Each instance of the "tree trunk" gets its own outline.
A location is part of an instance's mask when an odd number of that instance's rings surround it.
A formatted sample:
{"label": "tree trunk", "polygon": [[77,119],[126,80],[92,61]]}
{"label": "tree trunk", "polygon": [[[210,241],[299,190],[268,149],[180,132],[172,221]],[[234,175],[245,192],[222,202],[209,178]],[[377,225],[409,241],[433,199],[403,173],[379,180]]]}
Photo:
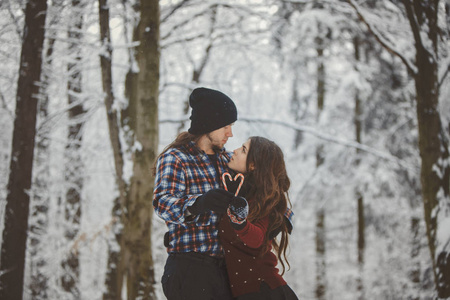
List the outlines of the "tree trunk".
{"label": "tree trunk", "polygon": [[[49,217],[48,212],[50,201],[49,191],[50,187],[50,167],[49,132],[45,131],[37,136],[36,146],[36,152],[34,162],[33,197],[31,200],[31,207],[29,233],[29,248],[30,260],[29,264],[30,268],[30,284],[29,286],[31,299],[48,299],[48,277],[44,270],[47,265],[47,261],[43,256],[46,250],[45,248],[46,244],[44,240],[47,234],[48,230]],[[47,48],[44,61],[44,70],[42,74],[42,86],[40,92],[41,96],[38,108],[38,123],[43,124],[48,116],[48,104],[49,100],[48,87],[50,84],[55,38],[49,38],[47,44]],[[53,23],[56,23],[55,16],[49,23],[51,28]],[[51,36],[56,33],[47,29]]]}
{"label": "tree trunk", "polygon": [[316,287],[315,291],[316,299],[321,300],[326,299],[326,259],[325,252],[326,254],[325,231],[325,213],[324,209],[319,209],[316,213]]}
{"label": "tree trunk", "polygon": [[112,211],[113,225],[113,237],[108,240],[108,255],[107,268],[105,278],[105,291],[103,294],[103,300],[118,300],[122,299],[122,286],[124,271],[122,265],[122,250],[120,246],[122,243],[122,223],[121,219],[123,215],[122,208],[119,198],[115,198],[114,205]]}
{"label": "tree trunk", "polygon": [[[323,207],[316,210],[316,288],[315,292],[317,300],[322,300],[326,299],[326,263],[325,222],[325,210]],[[317,123],[319,123],[321,114],[324,108],[325,98],[325,72],[323,52],[324,52],[324,41],[322,37],[318,36],[316,39],[317,61]],[[323,164],[325,159],[324,146],[320,141],[316,148],[316,168],[319,168]],[[321,23],[318,24],[319,34],[321,31]]]}
{"label": "tree trunk", "polygon": [[364,264],[365,242],[365,227],[364,204],[364,200],[363,196],[359,193],[357,193],[357,198],[358,220],[358,239],[357,243],[358,257],[358,270],[357,289],[358,299],[365,299],[364,292],[364,279],[363,275],[364,269]]}
{"label": "tree trunk", "polygon": [[153,210],[152,205],[152,199],[154,180],[152,168],[158,152],[158,106],[159,84],[159,2],[155,0],[143,0],[140,4],[140,21],[135,31],[134,40],[140,42],[135,51],[135,59],[139,69],[139,73],[129,73],[127,77],[127,84],[129,100],[128,118],[132,121],[128,123],[133,132],[134,144],[140,147],[134,147],[133,160],[133,175],[130,182],[130,188],[127,198],[126,214],[123,218],[124,226],[121,242],[122,254],[122,261],[121,265],[125,270],[124,274],[127,280],[127,289],[128,299],[155,299],[154,284],[155,283],[151,245],[151,231]]}
{"label": "tree trunk", "polygon": [[[69,44],[68,54],[73,62],[68,64],[68,71],[69,75],[68,86],[68,104],[70,108],[68,112],[69,124],[67,142],[65,152],[65,178],[67,186],[66,195],[64,206],[64,213],[65,225],[64,234],[67,244],[72,244],[75,240],[80,230],[81,210],[82,202],[81,196],[83,185],[83,180],[84,168],[81,154],[82,132],[83,121],[82,117],[85,113],[82,102],[82,76],[81,72],[82,54],[83,7],[82,0],[72,0],[72,8],[73,14],[68,32]],[[80,298],[79,282],[80,266],[78,249],[75,246],[70,249],[69,253],[65,253],[66,257],[62,260],[61,265],[63,269],[63,274],[61,277],[61,282],[63,290],[70,294],[75,298]]]}
{"label": "tree trunk", "polygon": [[[299,122],[300,121],[302,117],[301,106],[301,100],[299,95],[299,91],[298,91],[300,67],[298,66],[294,66],[294,78],[292,84],[292,91],[290,104],[291,110],[295,120],[295,122]],[[303,138],[303,132],[301,131],[297,131],[293,134],[295,134],[294,139],[294,150],[295,150],[299,147],[302,142]]]}
{"label": "tree trunk", "polygon": [[417,217],[412,217],[411,220],[412,245],[410,257],[411,257],[411,265],[409,273],[409,277],[411,281],[413,288],[409,291],[409,295],[408,299],[415,300],[420,300],[420,295],[421,269],[420,264],[419,257],[421,245],[420,240],[420,219]]}
{"label": "tree trunk", "polygon": [[[438,227],[438,217],[449,218],[448,212],[449,200],[449,185],[450,171],[448,141],[448,134],[444,132],[439,112],[439,91],[438,68],[438,39],[439,33],[438,22],[439,0],[434,0],[423,3],[416,1],[411,2],[404,0],[404,3],[413,33],[415,41],[417,71],[415,75],[415,81],[419,138],[419,149],[421,160],[421,177],[422,193],[428,241],[435,277],[436,289],[440,298],[450,297],[450,275],[448,271],[450,267],[450,250],[449,246],[450,238],[448,230]],[[437,231],[443,231],[440,236],[444,240],[437,240]],[[447,259],[438,259],[443,257]]]}
{"label": "tree trunk", "polygon": [[[325,93],[325,68],[323,60],[324,59],[323,54],[324,49],[322,45],[324,41],[320,41],[318,44],[317,51],[318,57],[317,55],[318,60],[317,71],[317,103],[318,115],[320,115],[320,113],[323,109],[324,107]],[[318,38],[321,40],[323,39]]]}
{"label": "tree trunk", "polygon": [[[321,114],[324,108],[325,100],[325,76],[324,55],[323,57],[324,49],[324,41],[323,37],[319,36],[316,39],[317,63],[317,115],[316,113],[317,122],[319,122]],[[323,164],[325,157],[324,150],[324,146],[321,142],[316,148],[316,165],[317,167]],[[321,30],[321,25],[320,22],[318,25],[319,35]]]}
{"label": "tree trunk", "polygon": [[33,155],[35,144],[37,109],[39,87],[35,83],[40,81],[42,60],[42,51],[45,32],[45,24],[47,5],[46,0],[30,0],[27,4],[25,12],[25,24],[17,90],[16,105],[10,166],[10,173],[7,190],[6,206],[4,220],[5,224],[2,243],[1,254],[0,299],[22,299],[23,293],[24,272],[30,197],[28,192],[31,188],[33,159]]}
{"label": "tree trunk", "polygon": [[[358,266],[357,289],[358,299],[362,300],[365,298],[364,293],[364,280],[363,276],[364,270],[364,263],[365,241],[365,226],[364,203],[364,198],[360,191],[356,190],[355,192],[357,204],[358,224],[357,252],[358,254]],[[355,129],[355,138],[358,143],[362,143],[361,134],[362,136],[362,117],[360,93],[358,88],[356,87],[354,101],[355,99],[354,119]],[[353,41],[354,45],[354,56],[355,60],[356,70],[358,70],[357,66],[360,62],[360,40],[358,36],[355,36]],[[355,162],[358,166],[360,162],[359,157],[357,157]],[[357,155],[360,150],[356,150]]]}
{"label": "tree trunk", "polygon": [[121,250],[119,246],[121,241],[122,233],[121,225],[122,209],[126,205],[127,185],[123,177],[123,172],[124,162],[122,148],[120,140],[120,134],[119,123],[117,113],[113,108],[115,100],[112,81],[112,52],[109,22],[109,4],[107,0],[99,0],[99,13],[100,39],[103,50],[100,59],[102,75],[102,83],[104,94],[104,101],[106,110],[110,141],[113,151],[117,185],[120,197],[116,198],[112,212],[114,239],[109,241],[108,254],[108,262],[105,282],[106,290],[103,295],[103,299],[121,299],[122,289],[121,279],[123,275],[119,267],[121,262]]}

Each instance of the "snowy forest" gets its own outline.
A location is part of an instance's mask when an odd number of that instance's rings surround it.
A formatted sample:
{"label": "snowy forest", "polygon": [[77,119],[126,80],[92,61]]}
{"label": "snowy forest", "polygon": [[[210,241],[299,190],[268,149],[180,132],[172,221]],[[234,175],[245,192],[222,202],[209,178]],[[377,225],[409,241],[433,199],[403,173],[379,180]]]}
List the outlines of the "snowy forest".
{"label": "snowy forest", "polygon": [[0,299],[165,299],[160,282],[167,255],[162,239],[167,225],[153,213],[152,200],[154,177],[152,170],[156,156],[180,133],[190,127],[188,97],[193,88],[204,86],[222,91],[235,101],[239,114],[226,150],[236,149],[251,136],[265,136],[282,147],[292,185],[289,194],[295,215],[288,253],[290,268],[283,277],[302,300],[450,299],[450,38],[450,1],[446,0],[89,0],[0,0],[0,244]]}

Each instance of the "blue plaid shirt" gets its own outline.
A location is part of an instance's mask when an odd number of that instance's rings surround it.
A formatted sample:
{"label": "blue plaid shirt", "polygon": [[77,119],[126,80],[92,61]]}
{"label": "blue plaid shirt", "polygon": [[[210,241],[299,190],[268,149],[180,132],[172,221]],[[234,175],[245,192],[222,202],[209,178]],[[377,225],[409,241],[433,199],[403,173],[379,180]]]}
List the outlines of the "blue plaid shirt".
{"label": "blue plaid shirt", "polygon": [[187,145],[180,148],[171,148],[160,156],[157,162],[153,204],[156,214],[166,222],[169,230],[169,246],[167,250],[169,253],[182,252],[201,252],[213,256],[223,256],[223,251],[219,241],[218,232],[218,225],[221,215],[213,212],[209,212],[194,216],[188,216],[187,208],[193,204],[199,196],[214,188],[223,188],[223,184],[219,179],[221,174],[227,171],[227,165],[232,153],[223,151],[216,154],[218,167],[220,175],[216,170],[208,155],[199,149],[193,141]]}

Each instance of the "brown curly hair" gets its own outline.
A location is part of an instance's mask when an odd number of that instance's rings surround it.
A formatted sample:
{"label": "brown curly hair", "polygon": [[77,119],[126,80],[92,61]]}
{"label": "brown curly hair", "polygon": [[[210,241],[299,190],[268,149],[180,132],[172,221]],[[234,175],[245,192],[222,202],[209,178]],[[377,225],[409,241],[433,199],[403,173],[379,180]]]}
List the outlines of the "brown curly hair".
{"label": "brown curly hair", "polygon": [[[248,221],[253,222],[269,216],[269,225],[264,240],[262,248],[262,254],[269,251],[271,242],[283,269],[282,274],[285,272],[285,262],[289,268],[290,266],[286,256],[288,244],[288,229],[284,215],[288,207],[291,208],[291,203],[288,194],[288,190],[290,186],[290,180],[287,174],[283,153],[279,146],[265,137],[249,137],[250,145],[247,155],[245,181],[243,189],[247,199],[254,200],[250,202]],[[271,233],[280,231],[281,235],[280,239],[271,239]]]}

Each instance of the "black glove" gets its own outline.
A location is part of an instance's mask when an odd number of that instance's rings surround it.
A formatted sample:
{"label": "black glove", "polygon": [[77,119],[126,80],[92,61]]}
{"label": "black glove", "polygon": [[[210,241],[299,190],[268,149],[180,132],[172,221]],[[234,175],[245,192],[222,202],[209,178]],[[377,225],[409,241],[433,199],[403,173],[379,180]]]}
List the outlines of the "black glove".
{"label": "black glove", "polygon": [[213,211],[219,213],[225,213],[230,203],[234,196],[233,194],[223,189],[213,189],[198,197],[194,204],[190,207],[188,209],[192,214],[197,215],[209,211]]}
{"label": "black glove", "polygon": [[[239,177],[236,181],[232,180],[227,176],[225,176],[225,183],[227,187],[227,190],[232,193],[235,194],[240,184],[242,179],[240,178]],[[242,195],[242,190],[241,188],[238,195]],[[244,187],[243,185],[242,187]]]}

